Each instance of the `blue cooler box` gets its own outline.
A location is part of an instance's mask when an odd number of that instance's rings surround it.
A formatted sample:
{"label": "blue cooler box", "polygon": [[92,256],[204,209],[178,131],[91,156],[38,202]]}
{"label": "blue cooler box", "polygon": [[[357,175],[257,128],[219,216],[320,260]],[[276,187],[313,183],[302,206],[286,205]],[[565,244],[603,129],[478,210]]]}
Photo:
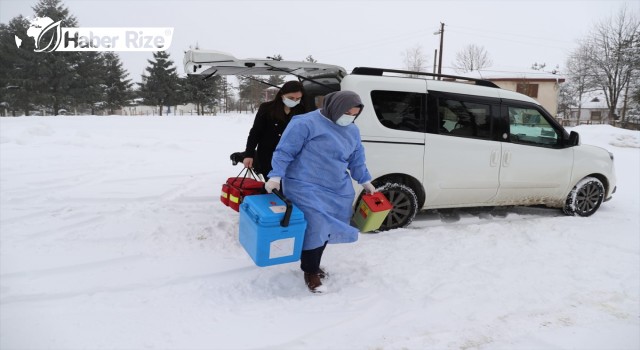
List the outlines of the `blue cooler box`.
{"label": "blue cooler box", "polygon": [[[301,254],[304,235],[307,223],[301,211],[287,200],[279,198],[276,194],[266,194],[262,195],[253,195],[245,197],[240,207],[239,240],[241,244],[256,264],[261,267],[298,261]],[[289,215],[288,222],[283,222]]]}

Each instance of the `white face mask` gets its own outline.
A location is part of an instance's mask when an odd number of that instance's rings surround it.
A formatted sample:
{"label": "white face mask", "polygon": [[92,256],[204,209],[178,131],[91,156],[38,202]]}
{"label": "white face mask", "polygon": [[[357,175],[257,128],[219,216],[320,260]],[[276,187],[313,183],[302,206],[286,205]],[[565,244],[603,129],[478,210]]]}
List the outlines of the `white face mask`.
{"label": "white face mask", "polygon": [[344,114],[336,120],[335,124],[342,126],[348,126],[348,125],[353,123],[356,117],[357,116],[355,116]]}
{"label": "white face mask", "polygon": [[285,97],[283,97],[283,102],[287,107],[292,108],[296,106],[301,102],[299,101],[295,101]]}

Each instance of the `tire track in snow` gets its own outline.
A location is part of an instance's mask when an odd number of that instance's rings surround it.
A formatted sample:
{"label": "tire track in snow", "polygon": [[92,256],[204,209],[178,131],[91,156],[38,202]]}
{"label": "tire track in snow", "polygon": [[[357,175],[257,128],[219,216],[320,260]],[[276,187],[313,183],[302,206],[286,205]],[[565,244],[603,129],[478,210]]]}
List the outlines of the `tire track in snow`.
{"label": "tire track in snow", "polygon": [[468,208],[437,210],[421,210],[411,224],[403,229],[413,230],[411,229],[420,230],[428,227],[449,226],[483,224],[505,222],[513,222],[558,217],[569,217],[552,208],[517,207],[507,210],[502,208],[498,209],[484,209],[480,207],[478,208]]}
{"label": "tire track in snow", "polygon": [[0,305],[9,305],[19,303],[27,303],[58,300],[66,299],[85,296],[90,297],[95,295],[125,293],[144,291],[148,291],[187,284],[226,276],[236,278],[238,273],[255,271],[255,267],[252,265],[222,271],[212,272],[169,278],[164,278],[161,280],[148,281],[124,284],[116,286],[97,286],[75,291],[51,293],[28,293],[4,296],[0,300]]}
{"label": "tire track in snow", "polygon": [[0,279],[8,279],[25,278],[30,279],[45,276],[49,277],[53,275],[79,272],[86,271],[92,271],[98,268],[111,265],[117,263],[127,263],[140,260],[145,258],[145,256],[141,254],[133,255],[116,258],[77,264],[76,265],[64,266],[47,269],[29,270],[0,274]]}

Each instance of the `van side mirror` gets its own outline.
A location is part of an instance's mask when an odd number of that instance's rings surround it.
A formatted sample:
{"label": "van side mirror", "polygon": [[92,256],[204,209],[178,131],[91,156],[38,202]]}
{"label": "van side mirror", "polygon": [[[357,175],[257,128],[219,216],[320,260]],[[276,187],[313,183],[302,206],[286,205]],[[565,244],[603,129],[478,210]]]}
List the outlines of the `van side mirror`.
{"label": "van side mirror", "polygon": [[580,143],[579,133],[578,133],[575,131],[571,131],[569,137],[568,142],[568,146],[570,146],[570,147],[579,145]]}

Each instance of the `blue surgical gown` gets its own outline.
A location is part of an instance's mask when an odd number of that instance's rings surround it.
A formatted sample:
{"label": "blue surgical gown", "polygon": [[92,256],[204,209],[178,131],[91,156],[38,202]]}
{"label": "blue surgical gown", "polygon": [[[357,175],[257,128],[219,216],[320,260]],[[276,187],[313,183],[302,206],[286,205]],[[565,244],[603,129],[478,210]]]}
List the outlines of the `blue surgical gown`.
{"label": "blue surgical gown", "polygon": [[303,247],[303,251],[321,247],[325,242],[334,243],[347,243],[357,241],[359,230],[349,225],[352,214],[352,205],[355,193],[351,182],[351,178],[362,184],[372,180],[365,163],[365,153],[361,141],[359,130],[355,124],[339,126],[321,114],[320,109],[312,112],[296,116],[289,123],[273,155],[272,162],[272,169],[268,177],[280,177],[284,194],[302,211],[307,222]]}

